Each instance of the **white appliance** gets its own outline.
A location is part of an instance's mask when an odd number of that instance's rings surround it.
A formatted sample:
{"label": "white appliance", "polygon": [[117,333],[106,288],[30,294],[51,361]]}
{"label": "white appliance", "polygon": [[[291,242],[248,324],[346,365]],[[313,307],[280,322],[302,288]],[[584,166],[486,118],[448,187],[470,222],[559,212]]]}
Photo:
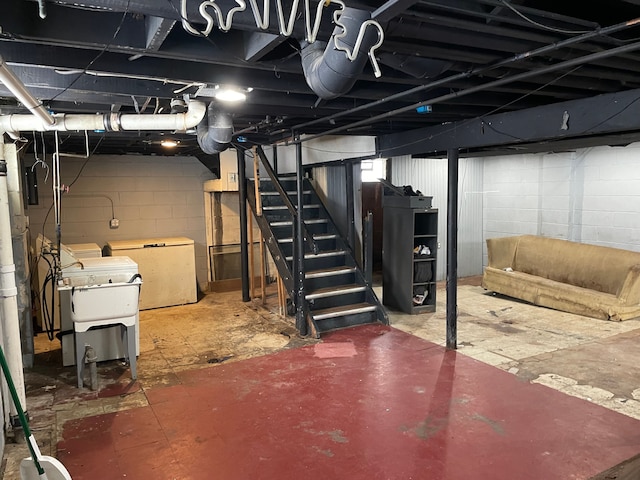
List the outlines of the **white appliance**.
{"label": "white appliance", "polygon": [[94,243],[80,243],[76,244],[63,244],[71,253],[76,259],[93,258],[98,258],[102,256],[102,250],[98,244]]}
{"label": "white appliance", "polygon": [[[126,283],[130,281],[138,272],[138,265],[131,258],[124,256],[115,256],[113,257],[85,258],[63,269],[62,274],[62,281],[64,285],[59,288],[60,302],[60,322],[63,364],[64,366],[75,365],[75,355],[72,314],[72,287],[84,287]],[[125,350],[122,342],[119,325],[105,328],[89,330],[87,341],[95,350],[99,361],[111,360],[125,357]],[[136,344],[136,355],[139,355],[139,316],[138,311],[136,307],[136,326],[135,330]],[[99,311],[101,307],[96,303],[93,308]],[[115,307],[109,306],[110,310]]]}
{"label": "white appliance", "polygon": [[144,283],[140,296],[140,310],[191,303],[197,302],[197,281],[196,277],[194,240],[184,237],[170,237],[168,238],[154,238],[114,241],[108,242],[105,251],[105,255],[126,255],[136,262]]}
{"label": "white appliance", "polygon": [[[77,244],[60,244],[60,264],[63,270],[77,261],[86,258],[96,258],[102,256],[102,251],[99,245],[95,243],[81,243]],[[54,249],[52,242],[41,234],[39,234],[36,240],[36,252],[38,256],[37,268],[39,283],[39,303],[42,303],[42,294],[45,280],[50,270],[50,264],[53,260],[51,255],[40,256],[41,252],[52,252]],[[54,288],[55,282],[49,282],[47,285],[47,302],[49,311],[49,315],[53,315],[53,326],[54,330],[60,330],[59,297],[57,291],[54,292],[54,296],[55,308],[51,312],[51,289]],[[38,325],[44,330],[49,329],[43,318],[43,313],[41,310],[38,316]]]}

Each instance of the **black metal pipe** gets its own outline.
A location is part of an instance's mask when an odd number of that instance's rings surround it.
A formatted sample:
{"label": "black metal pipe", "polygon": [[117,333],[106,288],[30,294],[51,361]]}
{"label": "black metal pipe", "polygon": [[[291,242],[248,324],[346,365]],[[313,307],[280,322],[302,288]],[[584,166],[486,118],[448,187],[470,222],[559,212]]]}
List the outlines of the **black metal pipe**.
{"label": "black metal pipe", "polygon": [[273,169],[276,176],[278,175],[278,164],[277,145],[273,145]]}
{"label": "black metal pipe", "polygon": [[296,234],[295,239],[295,254],[297,257],[295,277],[294,275],[296,290],[296,327],[301,335],[307,335],[307,324],[305,316],[305,291],[304,286],[305,270],[304,265],[305,247],[303,213],[304,204],[303,195],[304,188],[303,183],[302,144],[298,141],[296,144],[296,176],[297,198]]}
{"label": "black metal pipe", "polygon": [[[608,27],[600,28],[590,32],[550,44],[497,61],[484,66],[470,69],[466,71],[400,92],[361,106],[339,112],[329,116],[296,125],[294,129],[299,130],[305,127],[321,123],[327,123],[331,120],[367,109],[416,93],[450,83],[454,81],[485,73],[496,68],[504,66],[517,61],[530,58],[599,36],[610,34],[640,24],[640,17]],[[447,95],[422,102],[400,109],[395,110],[352,124],[336,128],[320,134],[305,138],[305,141],[358,126],[372,123],[377,120],[408,111],[424,105],[436,103],[468,93],[474,93],[463,90],[451,97]],[[607,55],[603,55],[617,49],[612,49],[568,61],[587,59],[583,63],[621,53],[616,51]],[[522,73],[531,76],[545,73],[566,67],[561,63],[533,71]],[[504,82],[497,85],[492,85],[493,82],[481,85],[482,89],[489,88],[520,79],[516,76],[499,79]],[[563,65],[553,70],[545,70],[559,65]],[[593,55],[601,55],[594,58],[587,58]],[[636,43],[622,46],[634,45],[639,48]],[[631,48],[622,52],[635,49]]]}
{"label": "black metal pipe", "polygon": [[458,162],[459,154],[458,149],[451,149],[447,151],[448,161],[448,178],[447,201],[447,223],[446,288],[446,347],[449,349],[457,349],[457,239],[458,217],[457,213],[458,207]]}
{"label": "black metal pipe", "polygon": [[345,173],[346,195],[347,221],[347,239],[355,259],[358,259],[356,255],[356,234],[355,229],[354,206],[354,186],[353,163],[349,162],[344,163]]}
{"label": "black metal pipe", "polygon": [[236,147],[237,157],[239,192],[239,206],[240,228],[240,242],[241,264],[242,298],[243,303],[251,301],[249,289],[249,273],[248,250],[247,212],[247,188],[245,166],[245,151]]}
{"label": "black metal pipe", "polygon": [[371,287],[373,283],[372,279],[373,275],[373,215],[371,211],[369,211],[364,219],[363,258],[364,256],[364,275],[366,283]]}

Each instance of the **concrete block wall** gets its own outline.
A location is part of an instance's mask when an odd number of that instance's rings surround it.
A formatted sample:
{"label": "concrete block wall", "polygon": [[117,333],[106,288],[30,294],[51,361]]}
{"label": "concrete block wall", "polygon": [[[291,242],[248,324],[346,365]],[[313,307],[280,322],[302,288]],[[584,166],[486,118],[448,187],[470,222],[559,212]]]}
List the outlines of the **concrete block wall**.
{"label": "concrete block wall", "polygon": [[[631,250],[640,251],[640,188],[640,163],[636,160],[640,154],[640,142],[624,147],[597,147],[570,152],[484,158],[484,188],[485,194],[484,225],[484,238],[525,234],[533,234]],[[487,263],[485,247],[483,265]]]}
{"label": "concrete block wall", "polygon": [[[144,238],[183,236],[191,238],[195,241],[197,279],[201,289],[206,289],[208,257],[206,247],[203,182],[216,177],[194,157],[124,156],[92,156],[83,168],[85,160],[63,158],[60,166],[61,182],[68,186],[79,176],[62,199],[61,219],[62,243],[96,243],[103,247],[108,241]],[[40,232],[55,240],[54,212],[47,214],[52,203],[52,185],[51,174],[45,183],[45,170],[37,165],[39,197],[39,205],[28,206],[31,233],[34,240]],[[111,200],[113,204],[113,213],[120,223],[119,229],[111,229],[109,223],[112,216]],[[34,162],[26,158],[25,166]]]}

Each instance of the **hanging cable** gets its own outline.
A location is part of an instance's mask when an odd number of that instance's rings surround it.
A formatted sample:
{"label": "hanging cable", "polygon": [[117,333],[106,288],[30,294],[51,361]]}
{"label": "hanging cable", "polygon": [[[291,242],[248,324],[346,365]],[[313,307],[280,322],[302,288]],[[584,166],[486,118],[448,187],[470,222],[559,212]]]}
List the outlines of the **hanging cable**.
{"label": "hanging cable", "polygon": [[52,102],[71,88],[91,67],[107,50],[115,39],[119,33],[121,29],[125,19],[128,13],[131,0],[127,0],[127,4],[124,12],[121,19],[110,40],[102,49],[87,65],[78,75],[75,79],[60,92],[51,98],[50,102]]}
{"label": "hanging cable", "polygon": [[577,30],[579,31],[567,30],[561,29],[545,25],[537,22],[528,17],[522,13],[505,0],[500,0],[502,4],[519,16],[526,21],[534,25],[547,30],[565,34],[579,34],[588,33],[592,30]]}

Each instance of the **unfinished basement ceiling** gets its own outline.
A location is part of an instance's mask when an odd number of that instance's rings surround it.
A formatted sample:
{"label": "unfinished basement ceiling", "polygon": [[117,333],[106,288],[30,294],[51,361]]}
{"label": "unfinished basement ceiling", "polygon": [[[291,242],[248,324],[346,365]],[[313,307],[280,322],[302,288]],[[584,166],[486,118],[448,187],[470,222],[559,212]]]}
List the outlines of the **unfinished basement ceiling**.
{"label": "unfinished basement ceiling", "polygon": [[[228,33],[218,29],[219,21],[206,24],[218,6],[225,20],[230,9],[243,2],[186,0],[5,0],[0,26],[0,54],[14,72],[51,111],[58,113],[137,113],[169,112],[171,99],[195,98],[209,102],[216,85],[233,84],[250,90],[246,102],[232,106],[220,104],[220,109],[232,114],[236,140],[266,144],[290,138],[293,131],[303,134],[389,135],[487,116],[640,88],[640,27],[631,26],[517,59],[513,56],[640,17],[640,0],[596,2],[477,0],[346,0],[347,7],[368,11],[384,30],[384,43],[373,51],[381,72],[376,78],[373,64],[367,57],[353,87],[336,98],[321,100],[305,81],[300,53],[305,35],[304,2],[300,1],[292,35],[280,34],[276,0],[270,2],[270,24],[258,27],[265,4],[261,1],[247,2],[245,10],[234,13]],[[167,153],[158,145],[164,136],[178,139],[177,155],[199,153],[194,134],[146,132],[110,133],[90,132],[90,144],[99,153]],[[335,2],[325,7],[316,40],[329,41],[335,26],[331,16],[338,7]],[[0,114],[25,112],[4,85],[0,84]],[[84,133],[66,132],[61,134],[64,151],[80,151],[84,146]],[[615,53],[549,71],[547,67],[616,48]],[[634,127],[624,126],[624,137],[610,136],[594,143],[628,142],[637,139]],[[292,1],[282,0],[284,19],[288,22]],[[593,137],[562,145],[566,148],[593,141]],[[545,67],[547,73],[515,78]],[[310,4],[314,19],[317,3]],[[395,95],[414,89],[406,96]]]}

